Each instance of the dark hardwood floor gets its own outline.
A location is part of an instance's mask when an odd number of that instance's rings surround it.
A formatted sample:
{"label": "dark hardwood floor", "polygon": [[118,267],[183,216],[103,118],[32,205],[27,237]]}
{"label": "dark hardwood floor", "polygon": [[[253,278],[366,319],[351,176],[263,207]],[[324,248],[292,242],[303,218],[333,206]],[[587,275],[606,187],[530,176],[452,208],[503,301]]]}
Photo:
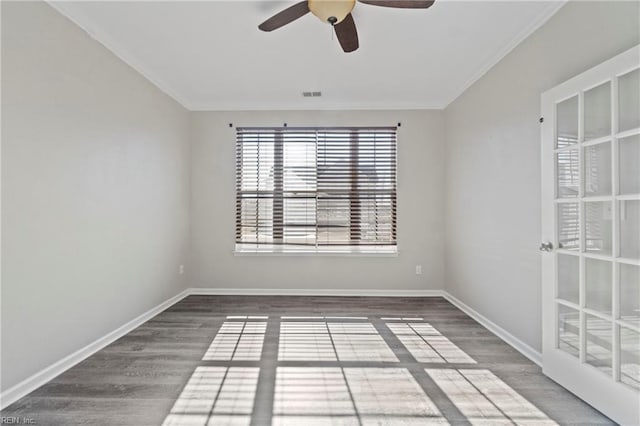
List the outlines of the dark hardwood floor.
{"label": "dark hardwood floor", "polygon": [[1,416],[29,418],[39,425],[301,425],[339,425],[520,424],[534,425],[553,424],[594,425],[613,424],[610,420],[541,374],[541,369],[442,298],[190,296],[4,410]]}

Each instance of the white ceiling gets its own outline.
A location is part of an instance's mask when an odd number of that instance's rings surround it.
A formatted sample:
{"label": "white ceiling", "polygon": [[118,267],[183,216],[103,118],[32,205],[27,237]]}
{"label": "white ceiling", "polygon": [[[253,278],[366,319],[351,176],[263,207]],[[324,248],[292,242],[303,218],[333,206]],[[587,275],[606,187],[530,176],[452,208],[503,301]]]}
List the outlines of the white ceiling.
{"label": "white ceiling", "polygon": [[[359,33],[360,47],[355,53],[343,54],[329,27],[310,14],[274,32],[266,33],[257,29],[259,23],[296,1],[109,1],[55,2],[50,3],[189,110],[316,109],[404,109],[445,107],[514,47],[558,10],[564,1],[455,1],[439,0],[428,10],[401,10],[357,4],[353,13]],[[322,91],[321,98],[302,98],[302,91]]]}

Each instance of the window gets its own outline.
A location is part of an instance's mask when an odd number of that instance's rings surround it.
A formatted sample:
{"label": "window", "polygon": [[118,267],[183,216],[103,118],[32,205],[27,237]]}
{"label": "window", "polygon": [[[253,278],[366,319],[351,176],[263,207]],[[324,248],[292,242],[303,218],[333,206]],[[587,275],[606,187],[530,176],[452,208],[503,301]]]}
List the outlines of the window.
{"label": "window", "polygon": [[236,153],[236,252],[396,252],[396,127],[354,128],[284,128],[237,128]]}

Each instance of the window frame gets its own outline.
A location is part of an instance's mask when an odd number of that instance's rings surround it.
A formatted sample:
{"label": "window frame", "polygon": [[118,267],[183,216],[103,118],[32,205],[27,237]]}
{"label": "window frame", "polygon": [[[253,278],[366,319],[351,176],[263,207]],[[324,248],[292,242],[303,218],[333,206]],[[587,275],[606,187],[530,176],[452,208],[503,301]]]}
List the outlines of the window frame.
{"label": "window frame", "polygon": [[[394,257],[398,256],[397,223],[397,209],[398,187],[397,173],[398,155],[398,128],[394,126],[381,127],[373,126],[346,127],[342,126],[318,127],[236,127],[235,162],[236,160],[235,193],[236,198],[234,254],[238,256],[331,256]],[[347,166],[352,170],[351,177],[344,181],[351,184],[352,191],[359,194],[366,191],[356,188],[357,177],[362,170],[357,168],[360,152],[357,148],[360,139],[352,137],[359,132],[373,134],[377,131],[387,135],[391,134],[392,160],[391,166],[393,171],[386,174],[391,177],[392,187],[388,192],[390,207],[389,219],[391,240],[387,243],[376,244],[366,241],[362,244],[319,243],[318,236],[319,222],[317,214],[319,209],[317,202],[321,191],[318,187],[318,170],[320,170],[318,152],[318,134],[343,133],[350,138],[349,159]],[[316,184],[315,195],[316,203],[314,209],[316,215],[315,224],[315,244],[295,244],[283,242],[285,225],[284,220],[284,200],[288,199],[284,185],[285,166],[284,161],[284,148],[287,137],[282,134],[297,132],[316,132],[316,153],[315,162]],[[273,174],[272,239],[270,243],[239,242],[242,234],[242,201],[251,198],[243,198],[242,182],[243,164],[242,153],[244,140],[239,136],[244,132],[257,132],[264,131],[265,136],[273,136]],[[354,207],[354,202],[358,197],[349,196],[348,220],[349,242],[354,241],[354,234],[361,231],[361,219],[358,208]],[[258,187],[255,192],[261,192]],[[375,204],[374,210],[379,207]]]}

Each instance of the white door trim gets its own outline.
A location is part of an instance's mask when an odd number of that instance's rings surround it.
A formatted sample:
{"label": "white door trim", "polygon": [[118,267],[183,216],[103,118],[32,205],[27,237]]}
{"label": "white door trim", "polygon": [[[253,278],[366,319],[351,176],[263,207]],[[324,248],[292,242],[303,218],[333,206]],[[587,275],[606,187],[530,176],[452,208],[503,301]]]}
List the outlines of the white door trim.
{"label": "white door trim", "polygon": [[[557,348],[556,305],[556,251],[542,253],[542,288],[543,372],[590,404],[621,424],[640,425],[640,393],[614,380],[614,376],[609,376],[592,366],[584,363],[584,346],[580,360]],[[554,160],[556,111],[555,104],[578,94],[581,111],[583,100],[582,92],[612,79],[612,99],[613,117],[616,117],[617,99],[616,77],[639,67],[640,63],[640,44],[619,55],[543,93],[541,97],[541,103],[543,122],[541,134],[542,192],[542,242],[550,241],[557,247],[555,208],[554,208],[556,173]],[[612,143],[612,158],[617,158],[616,144]],[[579,140],[582,140],[582,125],[580,116],[579,121]],[[617,370],[619,362],[614,355],[613,370]],[[617,299],[614,289],[614,324]],[[616,135],[617,123],[612,123],[612,133]],[[613,346],[617,343],[618,336],[613,332]],[[584,320],[581,321],[580,333],[584,333]],[[580,182],[584,178],[580,164]],[[584,290],[584,279],[581,278],[581,290]],[[615,196],[617,188],[615,182],[613,188]],[[616,214],[615,201],[612,214]],[[616,239],[614,235],[613,244],[616,248]],[[584,302],[581,295],[581,306]]]}

